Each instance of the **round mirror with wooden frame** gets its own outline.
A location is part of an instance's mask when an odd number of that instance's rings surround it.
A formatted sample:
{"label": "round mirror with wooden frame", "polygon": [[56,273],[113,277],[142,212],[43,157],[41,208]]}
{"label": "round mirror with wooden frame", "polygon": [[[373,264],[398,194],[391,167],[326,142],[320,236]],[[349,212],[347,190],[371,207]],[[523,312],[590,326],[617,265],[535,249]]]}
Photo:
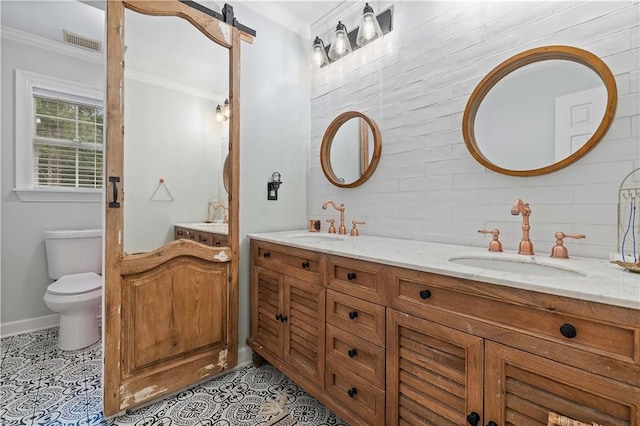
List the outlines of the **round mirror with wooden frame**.
{"label": "round mirror with wooden frame", "polygon": [[617,90],[613,74],[604,62],[594,54],[575,47],[558,45],[535,48],[516,55],[504,61],[483,78],[471,95],[464,112],[462,126],[464,141],[472,156],[484,166],[499,173],[515,176],[535,176],[559,170],[575,162],[592,149],[605,135],[613,120],[617,103]]}
{"label": "round mirror with wooden frame", "polygon": [[326,177],[333,185],[343,188],[351,188],[359,186],[368,180],[374,172],[380,160],[382,140],[380,132],[375,122],[364,114],[356,111],[349,111],[341,114],[334,119],[327,128],[322,140],[320,154],[321,167]]}

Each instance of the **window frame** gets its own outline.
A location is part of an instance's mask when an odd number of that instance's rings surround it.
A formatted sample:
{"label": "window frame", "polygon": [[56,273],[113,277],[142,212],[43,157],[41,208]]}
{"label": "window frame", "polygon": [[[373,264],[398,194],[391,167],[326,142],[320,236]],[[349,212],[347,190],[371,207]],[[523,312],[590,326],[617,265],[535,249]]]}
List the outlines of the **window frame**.
{"label": "window frame", "polygon": [[[59,99],[102,106],[104,111],[104,92],[99,88],[86,84],[16,69],[16,106],[15,153],[16,157],[15,168],[15,186],[13,190],[23,202],[102,202],[104,189],[50,187],[34,186],[32,179],[35,129],[33,122],[35,104],[33,100],[35,95],[49,94]],[[107,140],[103,140],[103,156]],[[104,176],[104,159],[103,162],[103,186],[105,181]],[[106,125],[106,114],[102,125]]]}

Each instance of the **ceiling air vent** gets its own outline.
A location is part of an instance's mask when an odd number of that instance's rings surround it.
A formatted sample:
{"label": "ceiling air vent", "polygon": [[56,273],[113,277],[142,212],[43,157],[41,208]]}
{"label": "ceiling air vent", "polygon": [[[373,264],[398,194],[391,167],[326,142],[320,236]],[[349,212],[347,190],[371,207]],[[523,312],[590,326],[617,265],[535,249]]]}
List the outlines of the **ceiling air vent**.
{"label": "ceiling air vent", "polygon": [[92,39],[63,29],[63,34],[64,42],[72,45],[91,50],[96,51],[101,51],[101,41]]}

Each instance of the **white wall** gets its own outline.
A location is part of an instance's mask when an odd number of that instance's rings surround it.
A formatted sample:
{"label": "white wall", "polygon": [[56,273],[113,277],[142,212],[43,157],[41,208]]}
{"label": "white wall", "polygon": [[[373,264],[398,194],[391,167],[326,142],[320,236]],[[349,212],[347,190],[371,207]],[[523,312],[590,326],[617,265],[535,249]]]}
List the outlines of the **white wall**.
{"label": "white wall", "polygon": [[[239,345],[244,346],[249,330],[249,241],[246,235],[250,233],[303,228],[306,221],[306,184],[307,156],[309,148],[309,121],[310,71],[307,66],[309,50],[309,41],[248,8],[240,2],[232,6],[238,21],[258,31],[253,44],[241,43],[241,73],[240,194],[240,234],[241,240],[239,290]],[[277,201],[267,201],[267,183],[274,171],[281,172],[283,183],[279,189]]]}
{"label": "white wall", "polygon": [[[395,2],[394,31],[384,38],[325,68],[313,70],[311,105],[311,141],[308,195],[308,214],[321,218],[337,217],[336,213],[321,210],[321,205],[327,198],[346,204],[346,220],[365,220],[360,233],[430,241],[487,246],[490,238],[477,234],[478,229],[499,228],[505,250],[515,250],[521,237],[521,217],[509,214],[514,200],[518,196],[531,204],[531,239],[538,254],[548,255],[555,241],[553,234],[558,231],[587,234],[587,239],[566,241],[570,254],[605,258],[617,245],[617,189],[624,176],[640,165],[640,103],[639,2],[471,2]],[[505,59],[530,48],[554,44],[574,45],[592,52],[604,60],[615,76],[619,95],[615,119],[606,136],[588,155],[567,168],[547,175],[524,178],[503,175],[487,170],[473,159],[464,145],[461,129],[462,115],[469,96],[483,76]],[[380,126],[383,142],[381,162],[373,177],[360,188],[339,190],[328,183],[320,168],[319,151],[323,131],[336,115],[348,110],[358,110],[370,116]],[[322,33],[324,28],[312,29],[312,33]]]}
{"label": "white wall", "polygon": [[40,48],[10,40],[3,37],[1,43],[2,128],[1,133],[1,236],[1,323],[45,316],[52,313],[42,301],[47,285],[53,281],[48,278],[42,231],[56,229],[100,228],[102,223],[102,203],[59,203],[21,202],[12,190],[15,185],[15,114],[15,68],[91,85],[103,91],[105,75],[103,65],[60,54],[46,48]]}

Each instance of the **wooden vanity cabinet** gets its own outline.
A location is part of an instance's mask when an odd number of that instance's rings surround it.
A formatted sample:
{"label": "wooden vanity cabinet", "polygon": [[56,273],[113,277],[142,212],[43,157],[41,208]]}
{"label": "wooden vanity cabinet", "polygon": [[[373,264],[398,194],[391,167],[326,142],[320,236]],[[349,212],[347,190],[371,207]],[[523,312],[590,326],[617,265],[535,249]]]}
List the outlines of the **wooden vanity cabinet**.
{"label": "wooden vanity cabinet", "polygon": [[290,251],[283,247],[266,244],[257,244],[252,240],[251,245],[252,258],[251,283],[251,333],[250,344],[255,352],[283,371],[303,387],[322,388],[324,380],[325,308],[325,288],[320,283],[318,254]]}
{"label": "wooden vanity cabinet", "polygon": [[[251,323],[250,346],[352,425],[514,425],[518,426],[545,425],[550,411],[587,423],[640,426],[640,311],[626,308],[356,260],[252,240]],[[291,317],[295,303],[288,301],[296,291],[315,295],[303,297],[303,305],[317,314],[307,327],[284,324],[276,319],[278,313]],[[295,342],[295,329],[315,332],[304,356],[298,351],[287,351],[287,341]],[[303,366],[314,372],[310,375],[302,374]]]}
{"label": "wooden vanity cabinet", "polygon": [[228,236],[223,234],[201,231],[178,226],[174,226],[174,239],[189,239],[206,245],[215,247],[228,246]]}
{"label": "wooden vanity cabinet", "polygon": [[640,313],[635,310],[432,274],[393,268],[389,275],[391,298],[387,315],[387,425],[420,424],[446,425],[475,424],[466,417],[477,414],[477,425],[546,425],[548,412],[552,411],[587,423],[594,422],[604,425],[640,425]]}

